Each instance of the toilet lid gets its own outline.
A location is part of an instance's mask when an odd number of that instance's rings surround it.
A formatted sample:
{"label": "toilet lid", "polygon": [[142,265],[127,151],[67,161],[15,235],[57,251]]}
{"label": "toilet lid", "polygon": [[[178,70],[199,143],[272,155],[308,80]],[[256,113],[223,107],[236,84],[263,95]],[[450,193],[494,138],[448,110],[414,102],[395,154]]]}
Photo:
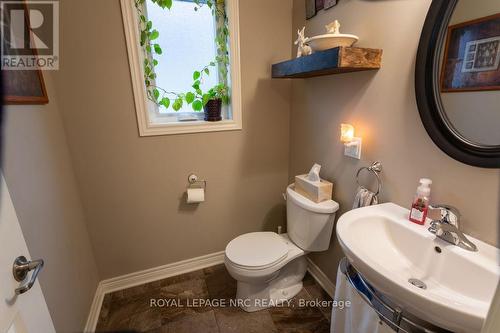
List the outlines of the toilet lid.
{"label": "toilet lid", "polygon": [[269,266],[278,262],[285,258],[288,252],[288,247],[284,240],[277,234],[273,232],[255,232],[253,233],[249,233],[239,236],[231,241],[227,246],[225,252],[227,258],[232,262],[238,265],[255,268],[256,267]]}

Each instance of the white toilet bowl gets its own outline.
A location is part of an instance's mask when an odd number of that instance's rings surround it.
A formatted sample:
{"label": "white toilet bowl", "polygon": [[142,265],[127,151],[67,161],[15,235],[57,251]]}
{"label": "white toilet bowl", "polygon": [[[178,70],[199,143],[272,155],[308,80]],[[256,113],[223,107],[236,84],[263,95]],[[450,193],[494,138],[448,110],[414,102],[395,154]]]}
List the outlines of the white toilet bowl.
{"label": "white toilet bowl", "polygon": [[226,248],[225,265],[230,275],[237,280],[237,295],[238,305],[246,311],[251,312],[279,304],[295,296],[302,288],[302,281],[307,269],[306,252],[295,245],[286,234],[279,235],[272,232],[255,232],[240,236],[231,241]]}
{"label": "white toilet bowl", "polygon": [[339,205],[332,200],[320,203],[315,203],[295,192],[292,184],[287,189],[287,223],[289,234],[279,234],[272,232],[257,232],[245,234],[237,237],[228,244],[225,251],[225,265],[230,275],[237,280],[237,289],[236,302],[244,310],[250,312],[281,304],[298,294],[302,288],[302,281],[307,269],[306,253],[310,251],[322,251],[328,249],[333,228],[334,217]]}

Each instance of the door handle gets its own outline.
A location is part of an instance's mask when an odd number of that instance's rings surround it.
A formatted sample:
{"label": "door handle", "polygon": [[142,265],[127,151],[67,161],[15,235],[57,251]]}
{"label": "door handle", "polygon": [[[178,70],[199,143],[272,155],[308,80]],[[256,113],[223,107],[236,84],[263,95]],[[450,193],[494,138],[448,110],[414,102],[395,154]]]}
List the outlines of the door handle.
{"label": "door handle", "polygon": [[21,286],[15,289],[16,296],[24,293],[31,289],[35,282],[45,262],[41,259],[29,261],[24,256],[20,256],[16,258],[13,264],[13,276],[16,281],[21,282],[25,280],[28,275],[30,271],[34,270],[28,282]]}

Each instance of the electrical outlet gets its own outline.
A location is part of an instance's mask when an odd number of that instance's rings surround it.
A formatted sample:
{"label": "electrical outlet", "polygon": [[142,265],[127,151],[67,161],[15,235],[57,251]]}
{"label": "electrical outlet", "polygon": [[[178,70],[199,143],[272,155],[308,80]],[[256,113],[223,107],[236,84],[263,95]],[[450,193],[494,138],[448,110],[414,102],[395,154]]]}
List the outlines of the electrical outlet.
{"label": "electrical outlet", "polygon": [[345,144],[345,148],[344,155],[350,157],[357,159],[361,159],[361,157],[362,139],[360,138],[354,137],[356,138],[353,138],[352,142],[348,143]]}

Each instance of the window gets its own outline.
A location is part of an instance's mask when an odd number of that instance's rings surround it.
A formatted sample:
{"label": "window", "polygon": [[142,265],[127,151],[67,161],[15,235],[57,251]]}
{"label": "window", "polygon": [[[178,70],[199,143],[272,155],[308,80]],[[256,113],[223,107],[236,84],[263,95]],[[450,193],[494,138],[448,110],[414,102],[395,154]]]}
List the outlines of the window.
{"label": "window", "polygon": [[[156,82],[159,86],[175,91],[189,91],[193,83],[192,74],[195,70],[202,68],[216,59],[215,28],[215,21],[208,6],[203,6],[195,12],[195,4],[191,2],[173,0],[173,5],[170,10],[163,9],[150,0],[146,0],[148,19],[152,21],[159,32],[159,37],[155,42],[167,48],[165,53],[155,56],[159,62],[156,68]],[[217,83],[219,78],[213,74],[206,76],[201,88],[205,91]],[[192,106],[185,103],[178,112],[188,112],[193,111]],[[160,106],[160,113],[177,113],[171,108]]]}
{"label": "window", "polygon": [[[170,10],[157,5],[158,0],[145,0],[143,5],[136,9],[136,0],[121,0],[123,18],[140,135],[145,136],[216,131],[241,129],[241,110],[238,30],[238,0],[225,0],[225,7],[229,35],[227,42],[228,58],[229,62],[226,66],[219,56],[221,48],[216,41],[221,24],[214,16],[211,9],[205,4],[198,5],[190,0],[173,0]],[[202,106],[208,99],[207,93],[211,87],[221,86],[222,82],[227,89],[229,99],[222,106],[222,121],[212,122],[205,121]],[[145,39],[142,33],[148,21],[153,22],[149,32],[156,30],[150,43],[141,43]],[[199,80],[196,75],[201,75]]]}

